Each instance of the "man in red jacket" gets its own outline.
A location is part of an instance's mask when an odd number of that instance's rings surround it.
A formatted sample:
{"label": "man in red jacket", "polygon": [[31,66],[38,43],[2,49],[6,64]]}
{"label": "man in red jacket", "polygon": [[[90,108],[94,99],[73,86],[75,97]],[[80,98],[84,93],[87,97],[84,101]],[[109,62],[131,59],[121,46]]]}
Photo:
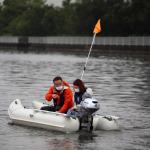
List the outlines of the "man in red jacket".
{"label": "man in red jacket", "polygon": [[73,108],[73,94],[68,83],[64,81],[63,81],[61,77],[58,76],[53,79],[53,81],[54,85],[52,85],[46,94],[45,97],[46,100],[49,101],[53,100],[54,104],[54,106],[45,106],[41,108],[41,110],[56,111],[60,112],[61,113],[66,113],[72,106]]}

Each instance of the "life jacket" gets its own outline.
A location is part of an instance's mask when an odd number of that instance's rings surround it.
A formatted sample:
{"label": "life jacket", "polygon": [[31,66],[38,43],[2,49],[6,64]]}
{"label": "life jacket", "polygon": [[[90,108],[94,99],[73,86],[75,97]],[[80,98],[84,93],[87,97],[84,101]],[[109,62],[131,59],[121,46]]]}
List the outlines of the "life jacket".
{"label": "life jacket", "polygon": [[84,93],[75,93],[74,96],[74,100],[77,106],[78,105],[81,103],[82,99],[82,97]]}
{"label": "life jacket", "polygon": [[[53,103],[55,108],[55,111],[58,111],[60,108],[61,110],[61,108],[64,104],[64,99],[65,101],[64,96],[65,90],[69,88],[66,86],[64,86],[63,90],[59,92],[60,99],[59,100],[59,105],[56,99],[53,99]],[[56,94],[57,93],[58,95],[58,91],[54,88],[54,94]]]}

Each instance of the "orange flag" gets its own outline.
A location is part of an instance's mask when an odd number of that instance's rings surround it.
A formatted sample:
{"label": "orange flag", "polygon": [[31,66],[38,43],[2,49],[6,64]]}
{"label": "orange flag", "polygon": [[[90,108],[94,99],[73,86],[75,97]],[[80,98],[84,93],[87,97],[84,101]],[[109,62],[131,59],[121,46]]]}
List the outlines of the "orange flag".
{"label": "orange flag", "polygon": [[96,34],[102,31],[101,30],[100,18],[95,26],[95,29],[94,27],[93,33],[97,33]]}

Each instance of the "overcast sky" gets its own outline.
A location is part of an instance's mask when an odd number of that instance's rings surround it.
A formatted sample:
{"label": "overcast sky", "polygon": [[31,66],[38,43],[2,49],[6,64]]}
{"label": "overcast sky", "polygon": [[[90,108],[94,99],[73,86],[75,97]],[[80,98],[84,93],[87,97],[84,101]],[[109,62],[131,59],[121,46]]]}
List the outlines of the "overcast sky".
{"label": "overcast sky", "polygon": [[[53,4],[57,6],[61,6],[63,0],[47,0],[48,4]],[[0,0],[1,3],[3,0]]]}
{"label": "overcast sky", "polygon": [[61,6],[63,0],[48,0],[46,1],[50,4],[53,4],[59,6]]}

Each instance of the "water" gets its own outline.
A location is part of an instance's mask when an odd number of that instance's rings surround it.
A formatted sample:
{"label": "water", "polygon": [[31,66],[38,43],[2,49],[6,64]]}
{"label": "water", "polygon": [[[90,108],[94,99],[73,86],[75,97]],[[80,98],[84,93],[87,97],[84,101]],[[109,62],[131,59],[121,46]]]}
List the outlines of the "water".
{"label": "water", "polygon": [[88,68],[84,77],[87,86],[91,87],[94,91],[94,95],[100,101],[101,107],[100,113],[103,115],[115,115],[120,117],[121,131],[95,131],[91,133],[84,132],[71,134],[67,134],[56,132],[54,132],[38,129],[7,124],[10,122],[7,111],[8,107],[13,99],[20,98],[26,107],[32,107],[32,100],[44,100],[44,95],[49,87],[54,76],[60,74],[66,80],[71,83],[77,78],[79,78],[81,74],[81,69],[85,60],[85,56],[74,55],[52,54],[14,54],[0,53],[0,149],[3,150],[25,150],[29,149],[44,150],[75,150],[79,149],[96,150],[135,150],[145,150],[150,149],[150,59],[142,57],[136,57],[102,56],[100,55],[89,59]]}

